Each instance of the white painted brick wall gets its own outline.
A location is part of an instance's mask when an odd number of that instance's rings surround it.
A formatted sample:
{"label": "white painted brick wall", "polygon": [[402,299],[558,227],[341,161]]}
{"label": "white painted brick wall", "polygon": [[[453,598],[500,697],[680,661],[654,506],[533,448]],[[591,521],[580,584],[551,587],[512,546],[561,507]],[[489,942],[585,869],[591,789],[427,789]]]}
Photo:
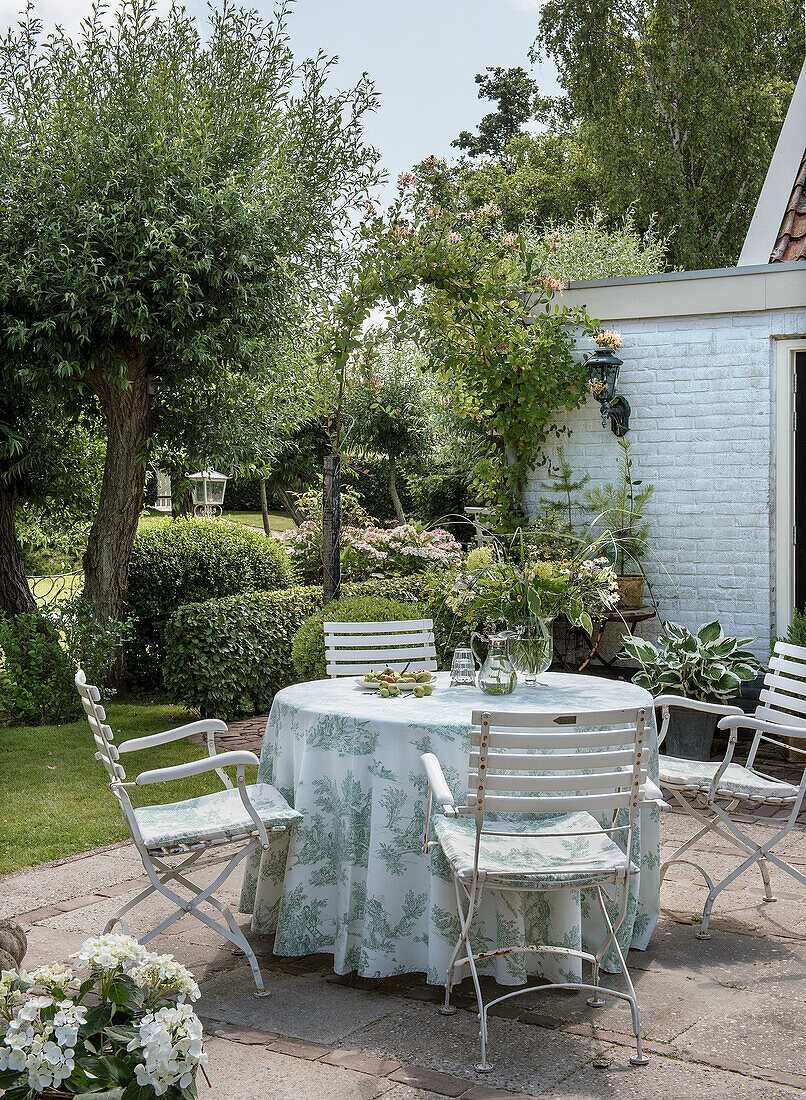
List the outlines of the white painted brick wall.
{"label": "white painted brick wall", "polygon": [[[602,327],[618,329],[624,341],[619,355],[623,360],[617,390],[630,401],[634,475],[656,486],[646,514],[651,523],[651,556],[645,565],[663,616],[693,628],[717,617],[727,633],[757,636],[756,652],[766,660],[774,625],[774,437],[775,337],[806,334],[806,309],[635,321],[602,320]],[[617,479],[620,453],[616,437],[601,425],[600,406],[589,396],[584,407],[563,417],[572,434],[562,442],[574,471],[589,473],[592,485]],[[525,495],[529,515],[535,515],[545,470],[537,468]]]}

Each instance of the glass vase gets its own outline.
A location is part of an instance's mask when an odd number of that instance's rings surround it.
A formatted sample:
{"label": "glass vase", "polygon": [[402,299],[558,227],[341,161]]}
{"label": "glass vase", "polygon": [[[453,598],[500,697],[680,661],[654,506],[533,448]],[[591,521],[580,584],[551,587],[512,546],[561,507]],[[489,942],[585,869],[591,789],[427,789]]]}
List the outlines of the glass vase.
{"label": "glass vase", "polygon": [[538,677],[550,668],[553,658],[553,619],[533,618],[518,633],[511,643],[510,650],[519,681],[526,686],[533,686],[538,682]]}

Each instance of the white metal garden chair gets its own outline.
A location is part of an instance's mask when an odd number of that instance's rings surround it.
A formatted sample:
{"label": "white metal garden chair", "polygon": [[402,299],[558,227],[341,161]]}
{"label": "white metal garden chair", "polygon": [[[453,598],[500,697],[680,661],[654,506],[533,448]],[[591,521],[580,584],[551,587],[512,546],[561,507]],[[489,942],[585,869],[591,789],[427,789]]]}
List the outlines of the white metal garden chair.
{"label": "white metal garden chair", "polygon": [[[592,1008],[602,1006],[601,991],[629,1002],[637,1047],[632,1064],[645,1065],[637,997],[616,935],[627,913],[630,877],[639,872],[630,857],[638,808],[656,799],[647,793],[645,762],[650,728],[645,708],[636,708],[562,715],[473,712],[467,802],[456,807],[437,758],[432,753],[421,756],[429,787],[424,851],[440,845],[453,873],[461,931],[447,970],[443,1014],[452,1015],[451,992],[461,968],[468,966],[474,985],[480,1014],[481,1059],[475,1070],[488,1073],[493,1067],[487,1062],[487,1014],[493,1005],[523,993],[550,988],[588,989]],[[473,918],[485,890],[519,891],[593,890],[607,931],[597,952],[545,944],[530,944],[474,953],[470,938]],[[514,990],[484,1004],[476,963],[505,954],[532,952],[576,957],[593,965],[592,982],[560,982]],[[611,946],[622,966],[627,993],[600,986],[600,964]],[[445,816],[434,821],[435,841],[429,840],[429,824],[434,800],[442,807]],[[506,821],[489,820],[488,813],[508,815]],[[603,828],[594,815],[604,815],[609,827]],[[617,908],[612,921],[605,900]],[[613,887],[613,897],[604,894],[607,886]]]}
{"label": "white metal garden chair", "polygon": [[[118,921],[128,935],[125,914],[156,891],[179,908],[139,939],[144,945],[188,913],[214,930],[245,954],[253,974],[258,996],[267,996],[257,958],[229,908],[214,896],[233,871],[249,854],[270,848],[269,834],[284,832],[302,818],[273,786],[261,783],[246,785],[245,766],[259,764],[256,754],[243,750],[216,753],[215,734],[228,731],[224,721],[208,718],[159,733],[129,740],[116,745],[96,686],[88,684],[81,669],[74,678],[97,748],[95,755],[110,776],[110,789],[117,799],[151,884],[126,903],[105,926],[108,933]],[[119,762],[120,754],[145,749],[201,733],[207,735],[209,758],[140,773],[133,782],[127,782],[125,770]],[[223,791],[174,803],[133,808],[126,788],[171,781],[215,770],[224,785]],[[190,881],[188,870],[194,872],[218,863],[226,864],[214,881],[203,888]],[[226,923],[216,920],[201,908],[205,902],[220,913]],[[224,768],[235,767],[237,791]],[[167,884],[173,882],[190,895],[184,898]],[[216,849],[241,845],[234,854]]]}
{"label": "white metal garden chair", "polygon": [[[659,762],[660,785],[671,793],[686,813],[699,823],[700,829],[661,864],[661,883],[670,864],[687,863],[702,873],[709,890],[703,910],[698,938],[710,939],[708,928],[714,901],[721,891],[757,862],[763,880],[765,902],[775,901],[770,882],[768,861],[806,885],[806,877],[771,850],[785,838],[795,824],[806,793],[806,772],[797,787],[758,770],[755,761],[762,740],[802,754],[806,762],[806,750],[785,743],[781,738],[806,735],[806,648],[779,641],[775,646],[754,716],[747,716],[737,707],[703,703],[665,694],[654,701],[663,711],[658,743],[662,744],[670,724],[670,707],[685,707],[722,715],[717,726],[730,732],[723,761],[695,761],[661,754]],[[713,832],[737,848],[744,858],[732,872],[716,883],[702,865],[683,855]],[[789,809],[785,819],[777,819],[781,827],[760,845],[751,839],[729,815],[741,804],[772,806]],[[739,727],[756,731],[744,766],[733,762]]]}
{"label": "white metal garden chair", "polygon": [[371,671],[378,671],[387,666],[399,671],[405,667],[412,672],[437,670],[436,652],[432,619],[386,622],[324,622],[324,627],[327,673],[331,678],[364,674]]}

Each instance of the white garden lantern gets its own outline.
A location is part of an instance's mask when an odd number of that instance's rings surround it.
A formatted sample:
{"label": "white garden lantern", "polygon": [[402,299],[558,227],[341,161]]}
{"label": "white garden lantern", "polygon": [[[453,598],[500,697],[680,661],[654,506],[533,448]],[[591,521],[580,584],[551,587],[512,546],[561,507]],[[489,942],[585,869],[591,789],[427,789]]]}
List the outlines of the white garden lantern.
{"label": "white garden lantern", "polygon": [[229,477],[209,468],[200,472],[189,474],[188,478],[192,483],[194,514],[208,518],[215,517],[222,515],[226,483]]}

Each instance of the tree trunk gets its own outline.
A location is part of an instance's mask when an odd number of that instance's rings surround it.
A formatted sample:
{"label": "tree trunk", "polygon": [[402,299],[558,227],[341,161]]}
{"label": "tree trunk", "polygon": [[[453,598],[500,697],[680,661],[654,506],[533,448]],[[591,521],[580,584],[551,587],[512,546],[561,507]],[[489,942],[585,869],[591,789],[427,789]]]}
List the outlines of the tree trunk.
{"label": "tree trunk", "polygon": [[187,517],[194,515],[193,494],[187,479],[187,470],[182,470],[171,482],[178,487],[172,494],[172,518]]}
{"label": "tree trunk", "polygon": [[299,509],[289,491],[282,484],[275,484],[274,489],[289,514],[295,523],[299,526],[305,519],[303,512]]}
{"label": "tree trunk", "polygon": [[261,512],[264,531],[267,538],[273,537],[270,525],[268,506],[267,500],[266,479],[260,479],[260,490]]}
{"label": "tree trunk", "polygon": [[[148,390],[149,361],[138,345],[132,342],[127,354],[126,387],[112,380],[99,370],[93,370],[85,376],[86,385],[99,397],[105,416],[107,440],[104,472],[97,510],[83,560],[85,579],[84,596],[94,604],[96,618],[102,623],[123,618],[125,614],[130,559],[139,519],[143,505],[147,447],[150,431],[151,400]],[[115,674],[123,673],[120,663]]]}
{"label": "tree trunk", "polygon": [[398,522],[401,524],[406,524],[406,517],[402,507],[396,487],[396,460],[390,457],[389,462],[389,484],[390,494]]}
{"label": "tree trunk", "polygon": [[331,455],[324,458],[323,499],[323,570],[324,603],[327,604],[339,598],[341,589],[340,542],[341,513],[340,506],[340,456]]}
{"label": "tree trunk", "polygon": [[11,616],[36,610],[36,604],[27,581],[22,552],[17,537],[15,521],[15,513],[17,502],[17,492],[13,487],[0,481],[0,610]]}

